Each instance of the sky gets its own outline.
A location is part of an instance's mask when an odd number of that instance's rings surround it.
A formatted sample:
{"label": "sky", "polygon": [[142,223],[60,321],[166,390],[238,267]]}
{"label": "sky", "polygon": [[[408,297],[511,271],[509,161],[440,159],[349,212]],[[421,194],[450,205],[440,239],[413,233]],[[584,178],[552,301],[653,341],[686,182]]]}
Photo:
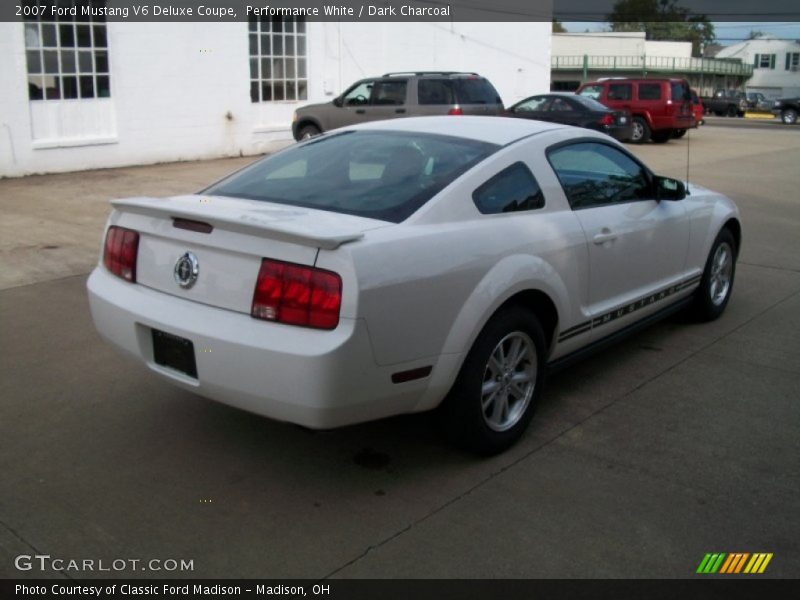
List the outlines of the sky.
{"label": "sky", "polygon": [[[800,40],[800,22],[713,22],[718,43],[725,45],[730,45],[746,39],[751,30],[759,30],[783,39]],[[599,31],[607,27],[607,23],[589,22],[567,22],[563,23],[568,32]]]}

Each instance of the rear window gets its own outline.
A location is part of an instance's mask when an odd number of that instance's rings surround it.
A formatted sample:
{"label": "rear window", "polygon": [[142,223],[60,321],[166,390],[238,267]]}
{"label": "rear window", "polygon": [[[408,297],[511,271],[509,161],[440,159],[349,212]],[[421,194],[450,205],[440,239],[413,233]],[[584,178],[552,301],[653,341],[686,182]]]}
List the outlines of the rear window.
{"label": "rear window", "polygon": [[660,100],[662,96],[661,91],[661,83],[640,83],[638,86],[638,94],[639,100]]}
{"label": "rear window", "polygon": [[472,78],[459,78],[451,80],[455,93],[456,99],[459,104],[503,104],[499,95],[492,85],[485,79],[478,77]]}
{"label": "rear window", "polygon": [[351,131],[320,137],[265,158],[205,190],[203,194],[227,196],[330,211],[395,222],[402,222],[461,174],[499,149],[498,145],[462,138],[429,134],[387,131]]}

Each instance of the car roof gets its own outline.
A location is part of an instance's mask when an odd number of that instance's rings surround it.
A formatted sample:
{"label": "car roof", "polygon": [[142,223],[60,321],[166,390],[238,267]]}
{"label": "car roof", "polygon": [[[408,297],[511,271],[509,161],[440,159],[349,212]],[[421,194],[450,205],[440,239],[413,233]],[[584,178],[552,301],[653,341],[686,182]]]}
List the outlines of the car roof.
{"label": "car roof", "polygon": [[485,79],[476,73],[472,72],[444,71],[405,71],[403,72],[391,72],[383,74],[382,77],[386,78],[395,77],[459,77],[464,78]]}
{"label": "car roof", "polygon": [[427,116],[370,122],[343,128],[341,130],[367,130],[398,131],[445,135],[470,139],[501,145],[505,145],[528,136],[543,132],[562,129],[566,126],[546,122],[494,116]]}
{"label": "car roof", "polygon": [[563,91],[548,91],[550,92],[545,92],[538,94],[534,94],[528,97],[556,96],[574,97],[578,95],[573,92]]}
{"label": "car roof", "polygon": [[687,81],[683,78],[647,78],[625,77],[612,77],[610,78],[603,78],[593,81],[587,82],[581,85],[582,88],[589,85],[593,85],[609,83],[627,83],[634,82],[638,83],[679,82]]}

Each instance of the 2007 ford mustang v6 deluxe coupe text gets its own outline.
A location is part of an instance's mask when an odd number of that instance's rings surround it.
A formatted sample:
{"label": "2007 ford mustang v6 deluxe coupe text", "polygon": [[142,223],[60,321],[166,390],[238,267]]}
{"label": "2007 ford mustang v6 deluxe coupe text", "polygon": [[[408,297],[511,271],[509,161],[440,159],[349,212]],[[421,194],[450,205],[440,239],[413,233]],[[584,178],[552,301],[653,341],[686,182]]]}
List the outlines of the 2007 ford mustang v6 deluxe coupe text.
{"label": "2007 ford mustang v6 deluxe coupe text", "polygon": [[327,428],[438,407],[446,433],[458,443],[486,455],[503,450],[519,439],[529,422],[548,371],[628,331],[690,304],[702,320],[719,317],[730,298],[742,232],[737,207],[727,198],[704,188],[657,176],[610,137],[584,129],[495,117],[426,117],[364,124],[333,131],[259,160],[197,194],[164,199],[136,198],[113,201],[101,262],[88,279],[91,313],[102,336],[143,360],[152,371],[195,393],[259,414],[313,428]]}

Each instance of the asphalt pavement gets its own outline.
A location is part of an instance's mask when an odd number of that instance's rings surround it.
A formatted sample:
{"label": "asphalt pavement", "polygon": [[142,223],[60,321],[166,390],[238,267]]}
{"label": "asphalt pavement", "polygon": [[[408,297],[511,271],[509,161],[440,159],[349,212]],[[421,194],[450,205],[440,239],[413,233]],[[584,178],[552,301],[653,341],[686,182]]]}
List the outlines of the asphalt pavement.
{"label": "asphalt pavement", "polygon": [[[428,415],[404,416],[327,432],[312,432],[223,406],[170,386],[103,342],[91,325],[85,290],[86,275],[96,261],[109,196],[189,192],[251,159],[215,161],[0,180],[2,280],[0,298],[0,577],[297,577],[317,579],[327,577],[692,577],[707,552],[767,552],[775,554],[764,577],[800,577],[800,207],[798,203],[800,127],[703,126],[680,140],[631,148],[659,173],[691,180],[730,195],[742,209],[745,236],[732,299],[722,319],[699,325],[677,315],[552,378],[531,428],[520,444],[501,456],[482,461],[443,444]],[[70,559],[192,560],[192,571],[156,571],[128,565],[122,572],[17,570],[14,557],[37,554]]]}

